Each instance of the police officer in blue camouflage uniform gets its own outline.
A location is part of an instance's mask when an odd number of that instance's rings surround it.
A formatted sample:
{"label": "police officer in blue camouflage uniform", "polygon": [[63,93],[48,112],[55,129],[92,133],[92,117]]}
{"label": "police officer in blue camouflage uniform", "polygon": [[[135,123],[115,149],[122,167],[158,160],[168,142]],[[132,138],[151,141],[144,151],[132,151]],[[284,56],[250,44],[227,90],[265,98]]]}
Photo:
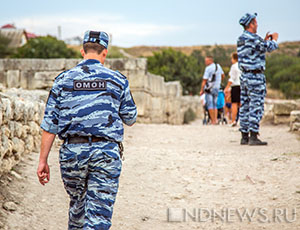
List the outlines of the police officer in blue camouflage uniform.
{"label": "police officer in blue camouflage uniform", "polygon": [[69,229],[99,230],[110,229],[113,207],[118,189],[118,182],[122,165],[120,156],[121,144],[123,137],[123,123],[130,126],[135,123],[137,115],[137,109],[131,94],[128,81],[121,73],[109,69],[103,66],[107,53],[109,38],[106,32],[87,31],[84,36],[82,54],[84,58],[77,66],[60,74],[56,79],[50,92],[46,107],[44,118],[41,125],[43,130],[39,165],[36,173],[42,186],[50,180],[50,173],[47,158],[56,134],[64,141],[59,154],[62,179],[66,190],[70,197],[69,218]]}
{"label": "police officer in blue camouflage uniform", "polygon": [[[241,90],[240,126],[240,130],[242,134],[241,144],[244,145],[248,144],[251,145],[267,145],[267,142],[262,141],[257,138],[259,131],[259,123],[263,115],[264,107],[264,100],[266,93],[266,81],[264,73],[265,67],[265,53],[270,52],[278,48],[277,40],[278,38],[278,33],[271,34],[267,33],[265,39],[263,39],[256,34],[258,25],[256,19],[257,14],[251,14],[247,13],[241,18],[239,22],[244,28],[243,34],[238,39],[237,44],[238,62],[242,73],[240,78]],[[250,139],[249,136],[249,131],[250,133]]]}

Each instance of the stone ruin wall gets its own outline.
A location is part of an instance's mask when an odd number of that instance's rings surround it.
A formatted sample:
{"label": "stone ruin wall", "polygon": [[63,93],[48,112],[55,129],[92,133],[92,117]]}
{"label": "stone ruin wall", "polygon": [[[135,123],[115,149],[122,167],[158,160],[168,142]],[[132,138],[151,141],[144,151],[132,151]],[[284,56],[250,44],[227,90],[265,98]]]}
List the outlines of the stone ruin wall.
{"label": "stone ruin wall", "polygon": [[[0,132],[1,141],[0,146],[0,174],[8,171],[22,159],[22,156],[31,152],[38,152],[40,147],[40,138],[41,130],[39,126],[42,120],[49,89],[51,88],[54,78],[61,72],[71,68],[81,61],[78,59],[0,59],[0,123],[1,127]],[[163,77],[151,74],[147,72],[147,63],[146,59],[112,59],[106,61],[105,66],[122,72],[129,80],[132,93],[138,109],[138,122],[147,123],[167,123],[175,125],[179,125],[183,123],[184,112],[190,108],[196,113],[198,118],[202,118],[203,110],[198,96],[182,96],[182,89],[179,82],[164,82]],[[270,100],[266,100],[264,121],[269,121],[274,124],[290,123],[290,127],[292,131],[300,131],[300,101]]]}
{"label": "stone ruin wall", "polygon": [[[106,60],[105,65],[109,68],[122,72],[129,80],[131,90],[138,109],[138,121],[144,123],[159,123],[182,124],[184,112],[190,107],[197,113],[198,117],[202,115],[202,109],[199,103],[199,97],[182,97],[182,88],[179,82],[165,82],[163,77],[151,74],[147,72],[147,60],[143,58],[137,59],[110,59]],[[82,59],[0,59],[0,81],[6,88],[19,88],[31,90],[50,89],[56,76],[63,71],[73,67]]]}
{"label": "stone ruin wall", "polygon": [[15,93],[11,94],[9,91],[7,94],[0,93],[0,123],[1,127],[0,132],[0,175],[4,172],[8,171],[21,160],[24,155],[33,152],[38,152],[40,147],[40,138],[41,130],[39,126],[42,119],[45,106],[44,102],[35,96],[22,94],[22,97],[18,97]]}
{"label": "stone ruin wall", "polygon": [[[38,152],[40,147],[40,138],[41,130],[39,126],[42,120],[49,89],[50,89],[56,76],[63,71],[72,68],[82,60],[78,59],[0,59],[0,93],[0,123],[1,127],[0,132],[0,175],[4,172],[8,171],[21,160],[24,155],[33,152]],[[131,90],[138,109],[138,122],[147,123],[166,123],[178,125],[183,123],[183,116],[185,111],[191,108],[200,116],[202,115],[202,109],[199,103],[199,97],[182,96],[182,89],[179,82],[164,82],[163,77],[154,75],[147,72],[147,63],[146,59],[112,59],[106,61],[105,66],[122,72],[129,80]]]}

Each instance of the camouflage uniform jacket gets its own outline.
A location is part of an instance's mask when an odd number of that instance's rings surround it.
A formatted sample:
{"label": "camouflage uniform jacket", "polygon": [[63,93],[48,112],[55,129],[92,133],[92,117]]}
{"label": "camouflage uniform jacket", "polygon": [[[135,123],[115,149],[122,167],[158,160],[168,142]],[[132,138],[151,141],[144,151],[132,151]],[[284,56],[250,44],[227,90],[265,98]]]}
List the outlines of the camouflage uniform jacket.
{"label": "camouflage uniform jacket", "polygon": [[278,48],[278,45],[276,41],[272,40],[272,41],[263,39],[258,35],[245,30],[242,35],[238,38],[237,44],[237,48],[239,68],[244,72],[254,70],[260,70],[264,71],[265,69],[265,54],[266,52],[270,52]]}
{"label": "camouflage uniform jacket", "polygon": [[49,94],[44,117],[40,128],[51,133],[58,134],[60,139],[64,139],[70,136],[78,135],[79,136],[92,136],[103,137],[120,143],[123,139],[123,122],[128,125],[135,123],[137,115],[137,110],[129,88],[129,83],[125,76],[116,71],[111,70],[103,66],[99,61],[92,59],[88,59],[80,62],[77,66],[58,75]]}

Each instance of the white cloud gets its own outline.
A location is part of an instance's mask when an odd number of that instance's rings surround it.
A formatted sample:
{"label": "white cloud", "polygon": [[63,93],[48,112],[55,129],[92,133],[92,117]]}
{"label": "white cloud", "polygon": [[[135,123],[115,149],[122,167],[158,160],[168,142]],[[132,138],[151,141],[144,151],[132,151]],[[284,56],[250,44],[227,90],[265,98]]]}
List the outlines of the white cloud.
{"label": "white cloud", "polygon": [[128,21],[123,16],[119,15],[108,14],[92,15],[82,14],[77,16],[71,15],[46,15],[26,17],[15,20],[15,23],[18,28],[23,28],[30,32],[40,35],[46,35],[48,34],[57,36],[58,32],[58,26],[61,26],[62,32],[62,38],[64,39],[76,36],[83,36],[83,33],[87,30],[102,30],[107,32],[112,35],[114,45],[127,46],[142,44],[141,42],[145,40],[145,44],[147,43],[147,39],[150,39],[156,36],[160,36],[167,35],[171,33],[176,33],[183,30],[184,27],[164,24],[133,22]]}

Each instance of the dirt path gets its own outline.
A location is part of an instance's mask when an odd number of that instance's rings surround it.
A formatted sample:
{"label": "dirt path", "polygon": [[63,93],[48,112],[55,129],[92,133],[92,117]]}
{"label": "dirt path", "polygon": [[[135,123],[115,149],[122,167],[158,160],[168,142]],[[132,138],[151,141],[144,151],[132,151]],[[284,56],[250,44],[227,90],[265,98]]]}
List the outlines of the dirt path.
{"label": "dirt path", "polygon": [[[149,230],[204,229],[228,230],[245,229],[270,229],[274,230],[291,229],[300,229],[300,138],[288,132],[288,126],[262,126],[262,139],[269,141],[268,147],[239,146],[240,134],[237,129],[225,126],[202,126],[200,120],[190,125],[179,126],[138,124],[133,127],[126,129],[125,144],[125,158],[118,196],[115,207],[112,230]],[[13,199],[18,203],[17,210],[9,214],[4,229],[15,230],[60,230],[67,229],[67,221],[68,199],[63,187],[60,176],[57,151],[52,151],[50,159],[51,169],[51,183],[44,187],[40,186],[35,175],[38,155],[33,153],[17,170],[24,179],[15,179],[9,184]],[[246,210],[253,213],[253,217],[249,219],[242,213]],[[224,210],[223,216],[217,218]]]}

